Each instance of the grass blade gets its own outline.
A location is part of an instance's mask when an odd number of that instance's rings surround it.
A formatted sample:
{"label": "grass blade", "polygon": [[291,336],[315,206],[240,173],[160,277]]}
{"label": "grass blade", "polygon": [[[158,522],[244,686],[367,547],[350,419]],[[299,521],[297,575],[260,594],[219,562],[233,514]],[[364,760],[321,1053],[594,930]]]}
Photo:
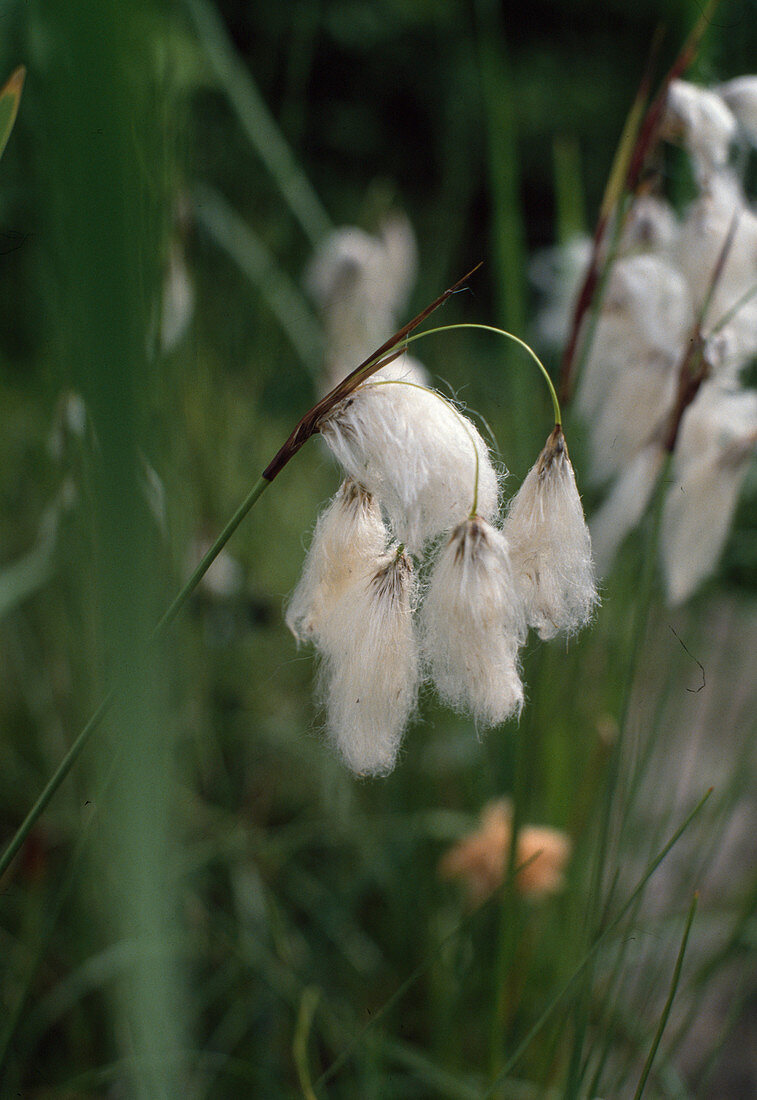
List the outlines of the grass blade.
{"label": "grass blade", "polygon": [[618,926],[659,866],[704,806],[712,792],[710,788],[648,867],[627,900],[613,919],[596,938],[561,989],[550,1001],[488,1090],[482,1096],[491,1097],[517,1063],[522,1055],[568,992],[576,979],[595,955],[602,944]]}
{"label": "grass blade", "polygon": [[686,923],[672,978],[670,990],[645,1064],[633,1100],[640,1100],[647,1082],[657,1050],[669,1016],[677,989],[684,957],[690,932],[697,906],[698,894],[695,893],[690,906]]}
{"label": "grass blade", "polygon": [[330,219],[290,148],[247,69],[236,54],[217,11],[207,0],[185,0],[188,11],[200,38],[210,64],[226,94],[247,136],[280,190],[292,213],[313,245],[319,244],[332,228]]}

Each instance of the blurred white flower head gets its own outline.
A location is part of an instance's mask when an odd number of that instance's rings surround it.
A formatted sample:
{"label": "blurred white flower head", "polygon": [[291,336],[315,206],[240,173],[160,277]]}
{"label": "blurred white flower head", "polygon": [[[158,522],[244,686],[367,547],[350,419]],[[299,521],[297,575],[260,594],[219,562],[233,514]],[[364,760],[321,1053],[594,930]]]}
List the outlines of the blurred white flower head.
{"label": "blurred white flower head", "polygon": [[701,185],[706,186],[713,175],[725,168],[728,162],[730,147],[736,135],[737,124],[732,112],[717,92],[679,79],[671,82],[668,92],[665,113],[662,123],[662,135],[669,140],[680,140],[689,154]]}
{"label": "blurred white flower head", "polygon": [[743,479],[757,450],[757,392],[724,392],[713,382],[702,387],[697,397],[684,414],[674,456],[671,483],[665,497],[662,532],[661,554],[668,597],[671,604],[682,603],[715,568],[727,536]]}
{"label": "blurred white flower head", "polygon": [[[399,312],[404,308],[415,281],[417,265],[417,249],[412,226],[403,215],[396,213],[386,218],[375,236],[357,227],[344,227],[336,230],[325,239],[311,261],[305,275],[305,285],[319,312],[324,332],[325,356],[323,375],[324,392],[330,390],[360,362],[385,341],[396,328]],[[415,360],[405,356],[401,376],[424,385],[427,380],[425,369]]]}
{"label": "blurred white flower head", "polygon": [[590,525],[600,572],[609,570],[619,546],[645,513],[665,464],[665,452],[672,451],[672,487],[667,490],[662,518],[661,555],[668,597],[672,604],[687,599],[718,564],[754,445],[754,410],[757,394],[744,385],[745,370],[757,353],[757,212],[738,175],[738,158],[731,158],[732,145],[754,141],[757,134],[757,76],[744,76],[710,90],[678,79],[669,86],[659,137],[682,144],[690,157],[699,192],[679,217],[664,198],[645,193],[624,208],[616,255],[607,257],[607,233],[594,261],[612,265],[594,307],[584,315],[576,346],[587,343],[576,393],[576,409],[586,425],[590,480],[607,492]]}
{"label": "blurred white flower head", "polygon": [[739,128],[748,142],[757,147],[757,75],[745,75],[733,79],[719,86],[718,92],[735,117]]}

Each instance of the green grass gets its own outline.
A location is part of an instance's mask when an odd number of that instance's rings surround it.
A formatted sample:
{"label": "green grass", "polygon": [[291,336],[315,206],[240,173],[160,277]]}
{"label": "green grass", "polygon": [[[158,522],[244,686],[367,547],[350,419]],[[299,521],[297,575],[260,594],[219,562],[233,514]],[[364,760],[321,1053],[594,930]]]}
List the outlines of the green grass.
{"label": "green grass", "polygon": [[[0,165],[0,223],[32,234],[24,247],[2,258],[11,307],[0,307],[0,392],[3,402],[0,580],[0,836],[6,856],[0,892],[0,1094],[259,1097],[510,1097],[711,1096],[733,1056],[728,1041],[754,991],[735,984],[728,1011],[704,1034],[699,1017],[753,955],[757,893],[738,832],[755,763],[754,692],[748,658],[757,627],[754,591],[716,579],[683,609],[668,611],[657,586],[652,523],[627,542],[594,623],[576,640],[526,646],[524,717],[479,739],[469,720],[445,710],[426,688],[396,769],[386,780],[358,780],[344,770],[322,736],[312,651],[296,648],[282,621],[320,505],[337,488],[338,472],[313,439],[257,501],[256,479],[315,396],[322,336],[300,286],[312,239],[371,207],[370,186],[389,176],[419,230],[421,273],[408,318],[483,257],[485,269],[436,316],[440,323],[504,323],[522,337],[531,313],[523,262],[529,248],[554,237],[554,188],[563,227],[596,209],[634,83],[621,72],[606,94],[618,117],[605,119],[584,86],[574,131],[544,136],[543,100],[575,101],[579,60],[612,71],[618,45],[594,9],[584,44],[557,36],[568,9],[549,9],[555,41],[508,24],[506,65],[493,8],[455,5],[329,4],[298,31],[296,55],[284,66],[291,27],[282,8],[251,16],[193,0],[177,10],[154,3],[82,0],[65,10],[9,5],[3,72],[28,67],[19,115]],[[430,370],[491,424],[514,489],[552,427],[551,407],[525,354],[465,329],[415,344]],[[507,884],[478,911],[436,873],[441,853],[474,825],[485,802],[514,794],[517,820],[566,829],[575,844],[565,892],[536,904]],[[171,244],[182,249],[194,286],[194,312],[182,342],[166,353],[157,347],[155,305]],[[192,576],[191,542],[225,537],[243,573],[242,589],[220,598]],[[89,423],[52,454],[47,443],[62,394],[83,396]],[[144,493],[145,460],[162,481],[164,507],[157,519]],[[641,70],[654,13],[631,27]],[[566,73],[563,90],[542,79],[535,56]],[[676,34],[691,22],[690,5],[670,9]],[[184,195],[198,206],[188,220],[176,213]],[[572,196],[567,177],[579,168],[586,177]]]}

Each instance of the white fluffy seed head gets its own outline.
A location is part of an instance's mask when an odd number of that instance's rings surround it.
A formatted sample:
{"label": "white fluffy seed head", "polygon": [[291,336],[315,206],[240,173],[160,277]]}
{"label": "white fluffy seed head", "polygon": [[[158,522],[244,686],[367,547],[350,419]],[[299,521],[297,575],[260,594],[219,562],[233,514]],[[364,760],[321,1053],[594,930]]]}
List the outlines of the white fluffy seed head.
{"label": "white fluffy seed head", "polygon": [[370,573],[348,588],[333,609],[318,641],[323,657],[320,688],[327,708],[328,732],[350,770],[362,775],[384,775],[391,771],[396,761],[403,733],[416,701],[418,678],[418,655],[413,623],[413,576],[411,563],[405,553],[384,555]]}
{"label": "white fluffy seed head", "polygon": [[601,485],[622,472],[641,450],[656,436],[669,417],[675,401],[678,383],[676,358],[660,352],[649,352],[642,358],[637,352],[625,371],[617,371],[601,405],[594,413],[589,441],[588,474],[592,485]]}
{"label": "white fluffy seed head", "polygon": [[[710,191],[692,203],[684,219],[676,250],[677,261],[688,282],[696,310],[708,302],[703,328],[719,323],[723,316],[757,284],[757,216],[747,203],[740,185],[731,175],[723,173],[714,179]],[[735,232],[713,294],[712,281],[730,231],[735,224]],[[734,325],[749,327],[755,320],[747,309],[734,317]],[[753,331],[745,334],[747,345],[754,340]]]}
{"label": "white fluffy seed head", "polygon": [[591,238],[582,235],[574,237],[561,246],[542,249],[535,253],[529,265],[529,278],[544,300],[535,317],[535,330],[540,342],[551,348],[561,348],[569,333],[578,294],[592,251]]}
{"label": "white fluffy seed head", "polygon": [[368,382],[337,406],[320,428],[322,435],[345,471],[379,499],[389,518],[396,538],[414,552],[419,552],[428,539],[450,529],[472,510],[475,502],[478,513],[490,520],[497,512],[499,490],[498,479],[487,448],[474,424],[436,391],[401,382]]}
{"label": "white fluffy seed head", "polygon": [[666,200],[651,194],[642,194],[634,200],[624,222],[619,249],[621,255],[642,252],[659,254],[667,252],[674,242],[678,229],[678,222],[674,209]]}
{"label": "white fluffy seed head", "polygon": [[377,501],[362,486],[348,478],[318,519],[310,548],[306,557],[301,579],[288,605],[286,616],[287,625],[297,639],[319,641],[334,607],[346,590],[368,576],[385,551],[387,535]]}
{"label": "white fluffy seed head", "polygon": [[734,79],[718,87],[718,92],[733,113],[744,136],[752,145],[757,147],[757,75],[745,75]]}
{"label": "white fluffy seed head", "polygon": [[514,587],[507,542],[503,535],[479,515],[457,525],[436,563],[421,610],[423,656],[442,700],[457,709],[470,711],[481,728],[494,726],[519,713],[523,705],[523,688],[517,669],[517,652],[525,637],[523,611]]}
{"label": "white fluffy seed head", "polygon": [[682,603],[716,567],[729,530],[743,480],[757,444],[757,395],[752,392],[731,393],[720,390],[716,384],[704,385],[684,415],[674,456],[673,480],[664,505],[661,545],[662,561],[669,603]]}
{"label": "white fluffy seed head", "polygon": [[675,80],[670,83],[662,125],[662,136],[670,140],[680,140],[690,155],[700,184],[705,186],[712,175],[727,165],[730,146],[736,135],[737,129],[736,119],[724,101],[717,93],[682,80]]}
{"label": "white fluffy seed head", "polygon": [[620,471],[650,439],[672,407],[676,392],[678,364],[693,321],[693,311],[686,280],[671,262],[656,256],[642,254],[622,258],[614,265],[589,354],[580,379],[576,399],[578,411],[591,424],[589,476],[593,484],[601,484]]}
{"label": "white fluffy seed head", "polygon": [[324,363],[324,390],[329,390],[388,338],[396,327],[397,313],[404,305],[415,278],[416,264],[416,246],[412,228],[406,218],[397,214],[385,220],[377,237],[355,227],[344,227],[336,230],[325,239],[315,254],[306,272],[305,285],[318,309],[324,329],[325,356]]}
{"label": "white fluffy seed head", "polygon": [[590,537],[562,430],[558,425],[551,434],[537,462],[529,472],[509,508],[504,531],[510,543],[513,572],[524,603],[528,624],[536,629],[542,639],[549,639],[559,632],[573,634],[588,622],[598,601]]}

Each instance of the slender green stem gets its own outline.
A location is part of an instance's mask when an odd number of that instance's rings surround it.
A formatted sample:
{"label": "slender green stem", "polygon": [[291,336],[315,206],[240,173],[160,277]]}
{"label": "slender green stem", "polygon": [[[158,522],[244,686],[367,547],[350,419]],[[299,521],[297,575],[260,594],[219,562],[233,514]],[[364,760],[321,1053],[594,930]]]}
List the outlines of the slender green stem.
{"label": "slender green stem", "polygon": [[317,372],[323,353],[323,336],[319,325],[302,292],[269,251],[264,242],[219,193],[207,185],[196,185],[193,194],[195,199],[194,216],[218,247],[225,252],[261,294],[302,362],[313,375]]}
{"label": "slender green stem", "polygon": [[172,622],[213,562],[256,502],[270,483],[268,479],[260,477],[251,490],[197,566],[158,623],[153,633],[153,638],[158,638]]}
{"label": "slender green stem", "polygon": [[670,1013],[677,989],[688,940],[697,905],[698,896],[695,892],[690,906],[686,923],[671,982],[669,994],[663,1009],[657,1029],[634,1096],[634,1100],[640,1100],[644,1091],[645,1086]]}
{"label": "slender green stem", "polygon": [[712,792],[710,788],[650,864],[626,901],[613,919],[595,939],[562,988],[550,1001],[533,1026],[521,1042],[505,1066],[486,1092],[482,1094],[482,1100],[493,1096],[499,1086],[503,1083],[532,1041],[558,1006],[588,963],[594,958],[600,947],[621,922],[654,873],[706,803]]}
{"label": "slender green stem", "polygon": [[[665,497],[671,459],[669,455],[658,477],[657,491],[636,604],[628,657],[619,710],[618,733],[610,755],[600,811],[597,846],[593,863],[586,926],[587,937],[591,938],[601,927],[604,910],[602,888],[605,872],[610,832],[610,822],[620,775],[620,767],[634,684],[638,668],[639,657],[646,632],[654,588],[654,581]],[[590,970],[578,1005],[573,1046],[566,1089],[566,1100],[577,1095],[584,1044],[587,1028],[592,975]]]}
{"label": "slender green stem", "polygon": [[[117,694],[117,687],[111,689],[75,740],[37,799],[0,859],[0,877],[7,870],[32,829],[55,793],[68,774],[92,735],[101,722]],[[175,598],[153,631],[151,642],[157,641],[172,622],[207,570],[270,482],[261,476]]]}
{"label": "slender green stem", "polygon": [[203,0],[185,0],[185,5],[196,30],[201,46],[245,133],[288,204],[292,213],[313,245],[317,246],[332,229],[331,221],[310,182],[302,170],[248,69],[235,50],[225,26],[213,5]]}
{"label": "slender green stem", "polygon": [[307,1050],[308,1040],[313,1020],[320,996],[320,990],[314,986],[307,986],[303,991],[292,1047],[293,1056],[304,1100],[316,1100],[316,1095],[313,1089],[309,1067]]}
{"label": "slender green stem", "polygon": [[116,692],[110,691],[80,733],[37,799],[0,859],[0,879],[10,865],[26,839],[34,825],[67,775],[91,736],[102,720],[114,699]]}
{"label": "slender green stem", "polygon": [[514,869],[508,871],[505,881],[497,892],[480,908],[476,909],[460,921],[452,931],[440,939],[434,948],[389,997],[378,1010],[372,1013],[368,1021],[352,1038],[330,1066],[326,1069],[314,1083],[316,1089],[325,1084],[335,1076],[370,1030],[374,1028],[417,982],[450,943],[454,941],[477,920],[481,911],[497,897],[501,891],[509,889],[518,875],[532,865],[539,856],[540,852],[535,852]]}
{"label": "slender green stem", "polygon": [[428,329],[410,336],[406,340],[406,344],[433,334],[460,329],[475,329],[491,332],[503,336],[517,344],[526,351],[538,367],[544,378],[549,389],[553,407],[556,425],[561,425],[562,421],[560,407],[556,391],[548,372],[532,348],[524,340],[505,330],[497,327],[478,323],[462,322]]}
{"label": "slender green stem", "polygon": [[[489,1070],[492,1077],[496,1075],[502,1064],[506,1038],[513,1016],[513,993],[517,980],[515,963],[522,927],[522,912],[516,884],[513,880],[507,889],[502,891],[494,968],[494,996],[489,1038]],[[525,721],[518,726],[514,742],[515,754],[511,827],[507,866],[514,866],[517,858],[518,840],[524,817],[524,807],[528,784],[528,757],[527,746],[531,735],[530,723]]]}

